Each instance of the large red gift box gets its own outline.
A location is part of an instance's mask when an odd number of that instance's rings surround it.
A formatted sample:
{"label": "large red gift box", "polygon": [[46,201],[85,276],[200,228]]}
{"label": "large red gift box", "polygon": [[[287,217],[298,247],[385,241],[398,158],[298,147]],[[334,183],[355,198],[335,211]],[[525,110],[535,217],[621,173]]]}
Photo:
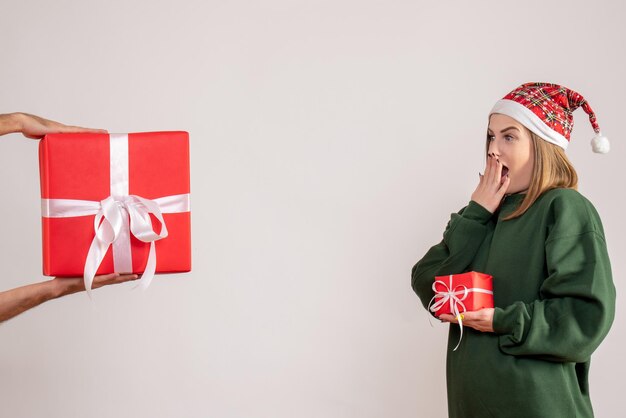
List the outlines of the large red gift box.
{"label": "large red gift box", "polygon": [[455,316],[466,311],[473,311],[485,308],[494,308],[492,276],[484,273],[472,271],[466,273],[443,276],[436,276],[433,285],[433,289],[435,292],[430,309],[437,317],[443,314],[451,314]]}
{"label": "large red gift box", "polygon": [[[92,133],[48,134],[40,142],[39,152],[42,207],[43,275],[66,277],[87,276],[86,267],[88,253],[91,260],[93,274],[99,274],[148,271],[149,255],[153,256],[152,264],[156,272],[185,272],[191,269],[190,213],[189,204],[190,182],[188,133],[180,131],[121,134],[96,134]],[[101,228],[101,241],[94,239],[97,227]],[[100,259],[91,252],[101,251]]]}

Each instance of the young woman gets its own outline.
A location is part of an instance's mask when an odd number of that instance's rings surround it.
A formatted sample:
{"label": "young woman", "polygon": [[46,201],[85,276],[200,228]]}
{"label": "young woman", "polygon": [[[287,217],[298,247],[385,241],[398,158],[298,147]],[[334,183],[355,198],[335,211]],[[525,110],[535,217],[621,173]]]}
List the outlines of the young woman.
{"label": "young woman", "polygon": [[568,88],[548,83],[526,83],[499,100],[490,113],[486,147],[487,161],[485,170],[468,204],[458,212],[452,214],[440,243],[432,247],[412,269],[412,286],[426,308],[434,295],[432,288],[435,276],[475,271],[493,275],[494,307],[461,314],[463,337],[457,351],[452,351],[460,336],[459,318],[443,314],[440,319],[455,324],[450,326],[447,359],[448,410],[450,418],[469,417],[525,418],[592,417],[593,412],[589,394],[588,377],[591,355],[607,334],[614,318],[615,291],[602,223],[593,205],[577,191],[577,173],[565,154],[573,124],[572,112],[581,105],[585,110],[597,135],[591,142],[595,152],[608,152],[608,141],[602,137],[593,112],[582,96]]}

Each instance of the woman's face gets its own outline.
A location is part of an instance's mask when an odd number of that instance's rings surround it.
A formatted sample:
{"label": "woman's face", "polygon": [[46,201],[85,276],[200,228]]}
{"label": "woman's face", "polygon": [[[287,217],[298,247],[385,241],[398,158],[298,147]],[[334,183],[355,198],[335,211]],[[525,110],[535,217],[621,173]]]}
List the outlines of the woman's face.
{"label": "woman's face", "polygon": [[506,194],[525,191],[529,188],[531,179],[534,162],[534,155],[532,137],[526,128],[514,119],[506,115],[494,113],[489,118],[488,134],[489,142],[488,153],[497,157],[503,165],[502,176],[508,174],[510,178],[510,183]]}

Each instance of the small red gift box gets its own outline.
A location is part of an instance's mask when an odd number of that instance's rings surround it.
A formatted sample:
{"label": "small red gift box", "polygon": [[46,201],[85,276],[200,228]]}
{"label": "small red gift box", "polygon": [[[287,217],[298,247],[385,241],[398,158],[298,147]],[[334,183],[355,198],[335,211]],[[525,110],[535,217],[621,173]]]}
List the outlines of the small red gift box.
{"label": "small red gift box", "polygon": [[472,271],[466,273],[443,276],[436,276],[433,285],[433,289],[435,292],[430,309],[437,317],[443,314],[451,314],[455,316],[462,312],[479,310],[485,308],[494,308],[492,275]]}
{"label": "small red gift box", "polygon": [[160,272],[183,272],[191,270],[189,140],[187,132],[152,132],[124,134],[103,134],[83,133],[46,135],[40,142],[39,152],[42,206],[43,274],[50,276],[85,276],[86,285],[91,284],[87,276],[117,272],[149,273]]}

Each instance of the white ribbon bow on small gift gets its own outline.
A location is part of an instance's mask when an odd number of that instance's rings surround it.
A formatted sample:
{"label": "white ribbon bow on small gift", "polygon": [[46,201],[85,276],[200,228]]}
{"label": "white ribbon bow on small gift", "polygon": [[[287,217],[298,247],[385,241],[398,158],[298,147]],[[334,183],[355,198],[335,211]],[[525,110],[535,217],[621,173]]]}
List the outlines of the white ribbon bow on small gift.
{"label": "white ribbon bow on small gift", "polygon": [[[133,272],[130,233],[139,240],[150,244],[148,259],[142,276],[138,284],[144,289],[148,287],[156,271],[156,254],[155,241],[168,237],[168,231],[163,217],[163,213],[178,213],[190,211],[190,194],[184,194],[166,196],[152,200],[128,194],[128,136],[124,134],[110,134],[111,163],[110,178],[112,195],[99,202],[98,201],[63,199],[42,199],[42,216],[52,218],[85,216],[94,215],[94,228],[95,234],[87,255],[84,270],[84,278],[85,288],[90,297],[94,277],[110,246],[113,247],[114,272],[129,273]],[[160,233],[156,232],[152,223],[151,214],[162,224]]]}
{"label": "white ribbon bow on small gift", "polygon": [[[448,302],[450,303],[450,311],[458,321],[460,329],[460,336],[459,341],[453,351],[456,351],[460,344],[463,336],[463,323],[461,313],[466,312],[466,308],[463,302],[471,292],[490,294],[494,293],[489,290],[478,288],[468,288],[464,285],[458,285],[453,288],[453,275],[449,275],[449,285],[440,280],[436,280],[431,287],[435,294],[429,303],[428,308],[433,313],[437,311],[441,308]],[[441,285],[445,290],[437,290],[437,284]],[[459,304],[462,309],[462,311],[459,310]],[[435,299],[439,299],[434,304]]]}

